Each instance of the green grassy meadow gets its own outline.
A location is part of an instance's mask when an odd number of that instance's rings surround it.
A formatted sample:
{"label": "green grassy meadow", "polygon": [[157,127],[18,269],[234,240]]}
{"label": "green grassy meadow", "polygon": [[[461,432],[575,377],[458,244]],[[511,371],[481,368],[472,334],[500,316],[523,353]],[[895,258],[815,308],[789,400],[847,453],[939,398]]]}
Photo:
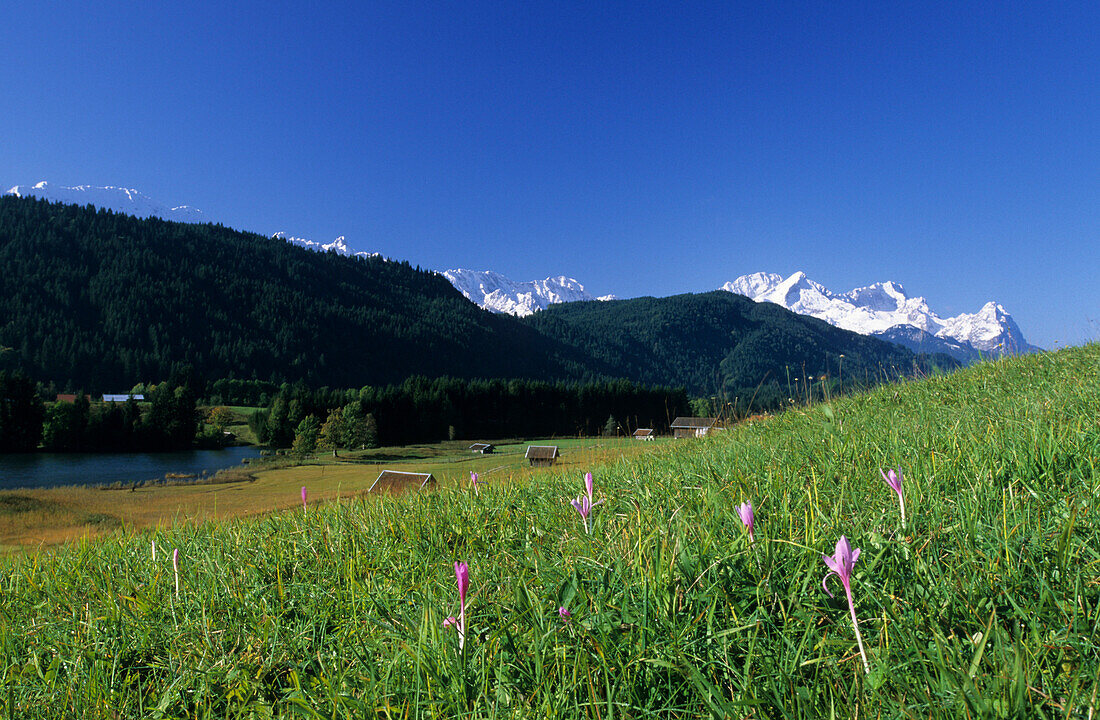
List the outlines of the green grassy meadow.
{"label": "green grassy meadow", "polygon": [[[239,467],[226,469],[198,482],[188,479],[166,484],[58,487],[0,490],[0,554],[34,551],[53,545],[96,538],[122,528],[132,531],[260,516],[301,507],[300,488],[306,486],[309,504],[327,503],[366,494],[383,469],[432,474],[443,488],[469,484],[470,472],[477,472],[486,483],[534,483],[549,470],[530,467],[524,456],[528,443],[505,439],[491,455],[471,454],[467,440],[352,451],[341,450],[337,458],[327,451],[301,459],[291,455],[271,456]],[[534,440],[532,444],[557,444],[562,454],[557,463],[558,469],[581,471],[611,459],[651,452],[670,438],[640,444],[628,438],[568,438]]]}
{"label": "green grassy meadow", "polygon": [[[255,518],[186,523],[151,531],[116,531],[90,541],[0,559],[0,716],[110,718],[364,718],[853,718],[1096,718],[1100,675],[1100,476],[1100,344],[988,363],[956,373],[895,385],[738,427],[709,439],[674,442],[632,457],[487,484],[478,495],[459,485],[399,498],[358,496]],[[850,584],[871,671],[865,674],[840,581],[829,580],[834,600],[822,589],[825,563],[842,534],[861,550]],[[469,563],[465,643],[443,620],[460,614],[454,562]],[[568,502],[582,492],[585,469],[596,476],[591,534]],[[888,466],[903,470],[907,525],[902,530],[897,497],[878,473]],[[756,510],[755,542],[750,543],[736,509],[750,499]],[[170,553],[179,548],[178,598]]]}

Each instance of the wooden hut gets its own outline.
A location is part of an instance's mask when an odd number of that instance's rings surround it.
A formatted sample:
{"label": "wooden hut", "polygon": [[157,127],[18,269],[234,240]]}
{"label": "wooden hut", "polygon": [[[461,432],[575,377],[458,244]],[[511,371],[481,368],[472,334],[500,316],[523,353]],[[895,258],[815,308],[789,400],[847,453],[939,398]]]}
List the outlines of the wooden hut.
{"label": "wooden hut", "polygon": [[553,465],[555,461],[560,455],[557,446],[542,446],[532,445],[527,448],[525,456],[528,460],[531,467],[548,467]]}
{"label": "wooden hut", "polygon": [[469,446],[469,450],[473,453],[478,454],[492,454],[495,449],[494,445],[486,443],[476,443]]}
{"label": "wooden hut", "polygon": [[655,433],[653,429],[649,428],[638,428],[633,434],[633,440],[652,441],[655,437]]}
{"label": "wooden hut", "polygon": [[386,470],[381,472],[368,492],[385,492],[390,494],[403,492],[411,490],[421,490],[427,487],[436,487],[437,481],[431,473],[417,473],[398,471]]}
{"label": "wooden hut", "polygon": [[671,426],[674,438],[693,437],[702,437],[707,435],[716,426],[717,418],[693,417],[677,417],[674,421]]}

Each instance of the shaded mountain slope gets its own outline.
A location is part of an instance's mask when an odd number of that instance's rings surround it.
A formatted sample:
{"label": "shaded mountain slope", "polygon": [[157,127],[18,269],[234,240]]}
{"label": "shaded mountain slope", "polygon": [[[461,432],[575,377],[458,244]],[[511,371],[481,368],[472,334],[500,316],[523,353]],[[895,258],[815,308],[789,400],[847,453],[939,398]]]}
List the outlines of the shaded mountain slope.
{"label": "shaded mountain slope", "polygon": [[511,318],[492,315],[467,302],[442,276],[378,258],[345,258],[332,253],[314,253],[279,240],[211,225],[181,224],[29,199],[2,197],[0,205],[0,345],[11,347],[3,362],[20,366],[32,377],[70,387],[123,391],[139,380],[160,380],[186,362],[208,377],[276,379],[351,387],[400,381],[411,375],[474,377],[561,377],[588,374],[574,353]]}
{"label": "shaded mountain slope", "polygon": [[770,303],[757,303],[745,297],[722,291],[708,293],[590,303],[557,304],[523,320],[529,325],[578,349],[630,379],[646,383],[673,376],[695,394],[748,398],[755,392],[759,403],[772,406],[780,397],[787,397],[788,379],[827,375],[839,381],[868,383],[913,371],[927,362],[897,345],[837,328],[814,318],[802,316]]}

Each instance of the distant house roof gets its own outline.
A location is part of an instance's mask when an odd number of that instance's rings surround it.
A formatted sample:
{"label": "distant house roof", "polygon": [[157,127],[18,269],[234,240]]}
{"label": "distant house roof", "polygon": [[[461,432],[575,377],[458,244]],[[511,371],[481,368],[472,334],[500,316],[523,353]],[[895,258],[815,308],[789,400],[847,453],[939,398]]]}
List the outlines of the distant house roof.
{"label": "distant house roof", "polygon": [[103,394],[103,402],[125,402],[131,397],[135,400],[144,400],[144,396],[141,394]]}
{"label": "distant house roof", "polygon": [[485,443],[475,443],[469,446],[469,450],[476,452],[484,452],[493,450],[495,446],[491,444]]}
{"label": "distant house roof", "polygon": [[[60,393],[56,395],[55,402],[76,402],[77,398],[77,394],[64,393]],[[90,395],[84,394],[85,399],[90,401]]]}
{"label": "distant house roof", "polygon": [[639,428],[633,433],[633,437],[638,438],[649,437],[653,435],[654,433],[653,429],[647,428]]}
{"label": "distant house roof", "polygon": [[693,417],[677,417],[673,422],[671,428],[709,428],[714,426],[717,422],[717,418]]}
{"label": "distant house roof", "polygon": [[557,446],[543,446],[531,445],[526,449],[525,459],[553,459],[560,456]]}
{"label": "distant house roof", "polygon": [[421,490],[426,486],[436,484],[436,480],[431,473],[417,473],[398,471],[386,470],[381,472],[368,492],[382,491],[391,492],[398,492],[412,489]]}

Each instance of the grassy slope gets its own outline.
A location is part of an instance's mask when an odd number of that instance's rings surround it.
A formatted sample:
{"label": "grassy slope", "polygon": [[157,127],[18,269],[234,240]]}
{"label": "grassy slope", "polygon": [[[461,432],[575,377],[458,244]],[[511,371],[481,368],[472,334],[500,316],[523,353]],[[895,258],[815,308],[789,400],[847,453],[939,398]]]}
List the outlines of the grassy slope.
{"label": "grassy slope", "polygon": [[[469,472],[477,472],[488,482],[529,482],[549,470],[530,468],[524,457],[527,443],[503,441],[492,455],[472,455],[465,440],[353,452],[341,451],[339,459],[323,452],[301,464],[289,457],[220,471],[210,483],[150,484],[138,488],[79,486],[32,489],[0,490],[0,553],[19,552],[67,542],[95,538],[123,527],[132,530],[270,514],[300,508],[300,487],[307,486],[310,503],[325,503],[366,493],[383,469],[432,473],[444,488],[469,481]],[[534,444],[558,444],[562,453],[557,466],[581,472],[596,463],[649,450],[669,439],[643,444],[627,438],[542,439]]]}
{"label": "grassy slope", "polygon": [[[478,497],[455,489],[402,501],[359,500],[246,522],[184,526],[150,535],[127,535],[0,564],[4,702],[15,716],[143,717],[300,715],[331,717],[829,717],[959,717],[1088,717],[1097,701],[1100,558],[1096,513],[1100,448],[1100,345],[1003,361],[835,402],[833,423],[819,407],[598,468],[594,533],[585,535],[567,500],[583,486],[577,469],[536,482],[496,483]],[[823,552],[831,552],[841,533],[862,549],[852,585],[872,671],[864,676],[842,592],[834,602],[821,590]],[[452,561],[470,563],[469,637],[463,654],[442,620],[458,611]],[[901,534],[896,498],[877,472],[889,464],[905,470],[909,527]],[[748,545],[734,506],[750,497],[757,508],[757,543]],[[173,599],[171,547],[181,548],[180,598]],[[557,615],[562,603],[573,613],[567,625]]]}

